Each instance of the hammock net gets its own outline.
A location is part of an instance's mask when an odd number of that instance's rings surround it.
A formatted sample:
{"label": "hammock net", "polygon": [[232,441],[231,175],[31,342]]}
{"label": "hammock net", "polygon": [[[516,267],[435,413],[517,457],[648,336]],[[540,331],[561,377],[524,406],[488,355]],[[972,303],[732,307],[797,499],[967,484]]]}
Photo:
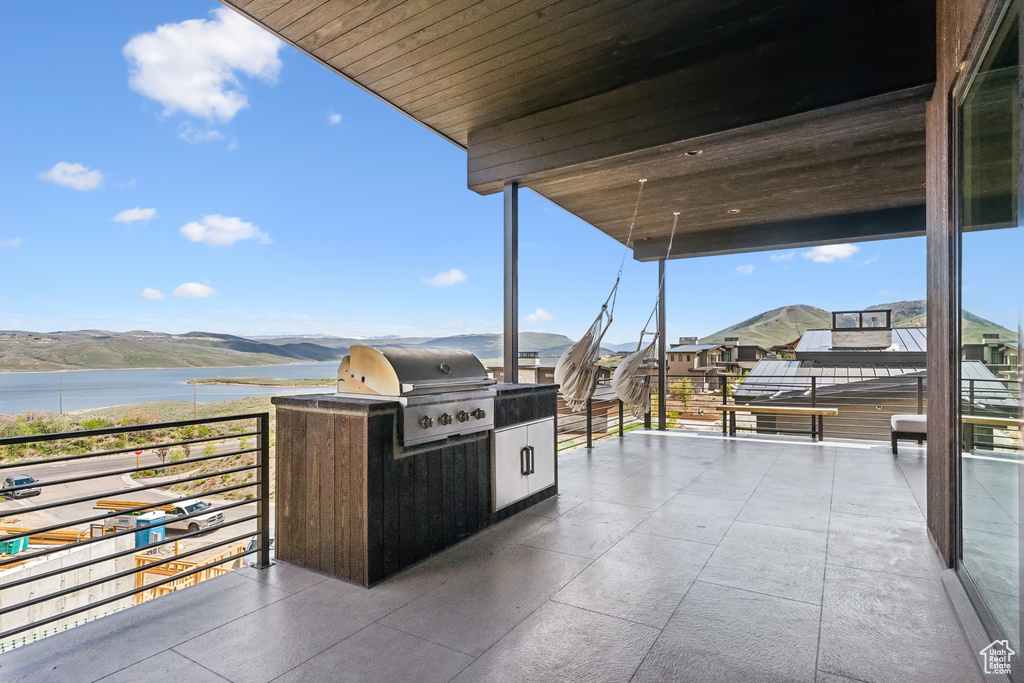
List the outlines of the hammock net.
{"label": "hammock net", "polygon": [[600,354],[601,343],[612,321],[617,292],[626,256],[628,252],[644,186],[646,179],[639,179],[640,184],[629,229],[624,252],[615,283],[598,316],[585,334],[574,344],[562,354],[555,366],[554,379],[559,386],[566,404],[574,413],[584,409],[589,399],[593,396],[597,380],[597,364]]}

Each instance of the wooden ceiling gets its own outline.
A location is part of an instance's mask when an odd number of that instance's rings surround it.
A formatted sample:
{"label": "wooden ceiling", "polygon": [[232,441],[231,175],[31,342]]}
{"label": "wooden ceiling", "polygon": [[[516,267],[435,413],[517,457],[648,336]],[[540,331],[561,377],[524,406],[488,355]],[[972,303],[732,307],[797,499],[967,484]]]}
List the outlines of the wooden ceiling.
{"label": "wooden ceiling", "polygon": [[[851,220],[833,221],[828,241],[923,232],[924,174],[924,101],[934,80],[934,0],[715,0],[222,0],[236,10],[468,151],[468,186],[481,193],[495,192],[512,179],[542,194],[618,240],[624,240],[638,176],[650,178],[637,235],[650,252],[668,234],[673,209],[681,210],[681,232],[690,235],[689,246],[673,253],[678,256],[767,247],[805,219],[867,215],[874,228],[850,228]],[[878,229],[880,215],[899,216],[902,224]]]}

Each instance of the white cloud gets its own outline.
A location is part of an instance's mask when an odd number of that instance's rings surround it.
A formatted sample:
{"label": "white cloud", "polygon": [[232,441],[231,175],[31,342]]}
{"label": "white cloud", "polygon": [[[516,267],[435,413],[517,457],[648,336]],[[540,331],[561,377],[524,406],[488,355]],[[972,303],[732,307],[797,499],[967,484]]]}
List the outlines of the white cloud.
{"label": "white cloud", "polygon": [[817,263],[832,263],[838,260],[848,259],[861,250],[853,244],[836,244],[816,247],[802,253],[803,257],[811,260]]}
{"label": "white cloud", "polygon": [[5,248],[16,248],[22,246],[23,242],[21,238],[14,238],[9,240],[0,242],[0,247]]}
{"label": "white cloud", "polygon": [[342,120],[342,115],[337,113],[332,112],[328,112],[327,121],[329,125],[335,125],[339,124]]}
{"label": "white cloud", "polygon": [[212,121],[228,122],[249,103],[238,77],[239,73],[268,82],[275,80],[282,66],[278,53],[283,44],[271,34],[226,8],[215,8],[210,19],[196,19],[158,26],[154,31],[133,36],[122,50],[129,64],[129,84],[134,90],[162,104],[166,116],[179,111]]}
{"label": "white cloud", "polygon": [[755,265],[751,265],[743,265],[736,267],[736,271],[741,274],[745,275],[749,275],[753,273],[755,269]]}
{"label": "white cloud", "polygon": [[786,252],[779,254],[773,254],[770,256],[771,260],[776,261],[788,261],[793,259],[796,252]]}
{"label": "white cloud", "polygon": [[152,301],[159,301],[164,299],[166,295],[156,289],[146,287],[140,294],[141,298]]}
{"label": "white cloud", "polygon": [[179,138],[190,144],[196,145],[217,142],[221,142],[225,140],[223,133],[215,129],[200,129],[188,124],[183,124],[179,129]]}
{"label": "white cloud", "polygon": [[441,272],[434,276],[429,278],[425,277],[421,278],[421,283],[425,284],[429,284],[435,287],[446,287],[460,284],[466,281],[469,277],[462,271],[454,268],[447,271]]}
{"label": "white cloud", "polygon": [[120,212],[111,220],[114,222],[120,222],[129,226],[133,223],[138,222],[146,223],[157,215],[156,209],[152,208],[136,208],[132,209],[127,209]]}
{"label": "white cloud", "polygon": [[103,175],[101,171],[89,168],[79,163],[62,162],[57,163],[49,170],[39,174],[39,177],[51,183],[81,191],[88,191],[93,190],[101,186],[103,182]]}
{"label": "white cloud", "polygon": [[271,238],[265,233],[252,223],[243,221],[236,217],[228,217],[214,214],[204,216],[200,222],[191,222],[181,227],[180,232],[185,238],[193,242],[201,242],[216,247],[232,245],[239,241],[252,239],[258,241],[261,245],[271,243]]}
{"label": "white cloud", "polygon": [[200,283],[192,282],[185,283],[176,288],[173,293],[175,296],[183,298],[206,298],[216,294],[214,288]]}
{"label": "white cloud", "polygon": [[879,261],[879,256],[874,256],[858,264],[857,263],[858,267],[863,267],[875,263]]}
{"label": "white cloud", "polygon": [[534,325],[540,322],[552,320],[555,317],[539,307],[534,313],[524,316],[523,321],[527,324]]}

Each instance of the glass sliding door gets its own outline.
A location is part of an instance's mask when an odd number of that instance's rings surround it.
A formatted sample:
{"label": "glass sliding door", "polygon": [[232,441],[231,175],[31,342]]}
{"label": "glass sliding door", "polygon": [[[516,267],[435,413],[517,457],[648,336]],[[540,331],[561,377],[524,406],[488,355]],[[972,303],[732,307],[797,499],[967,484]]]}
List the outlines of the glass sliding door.
{"label": "glass sliding door", "polygon": [[1021,652],[1020,492],[1024,470],[1021,466],[1021,379],[1017,348],[1021,325],[1022,260],[1024,256],[1024,230],[1020,218],[1021,111],[1019,26],[1020,0],[1008,4],[990,37],[990,42],[971,71],[958,108],[960,269],[960,551],[960,569],[992,638],[1007,638],[1016,652]]}

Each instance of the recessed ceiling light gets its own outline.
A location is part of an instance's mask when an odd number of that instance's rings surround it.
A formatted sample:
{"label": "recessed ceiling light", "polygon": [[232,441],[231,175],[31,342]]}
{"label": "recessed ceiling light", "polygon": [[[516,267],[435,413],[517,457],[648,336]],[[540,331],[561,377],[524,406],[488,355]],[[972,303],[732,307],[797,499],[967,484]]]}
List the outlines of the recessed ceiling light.
{"label": "recessed ceiling light", "polygon": [[697,156],[702,154],[703,150],[699,149],[695,149],[697,150],[691,150],[684,153],[687,156]]}
{"label": "recessed ceiling light", "polygon": [[734,209],[736,208],[732,209],[728,209],[727,213],[732,214],[738,214],[742,211],[739,209]]}

